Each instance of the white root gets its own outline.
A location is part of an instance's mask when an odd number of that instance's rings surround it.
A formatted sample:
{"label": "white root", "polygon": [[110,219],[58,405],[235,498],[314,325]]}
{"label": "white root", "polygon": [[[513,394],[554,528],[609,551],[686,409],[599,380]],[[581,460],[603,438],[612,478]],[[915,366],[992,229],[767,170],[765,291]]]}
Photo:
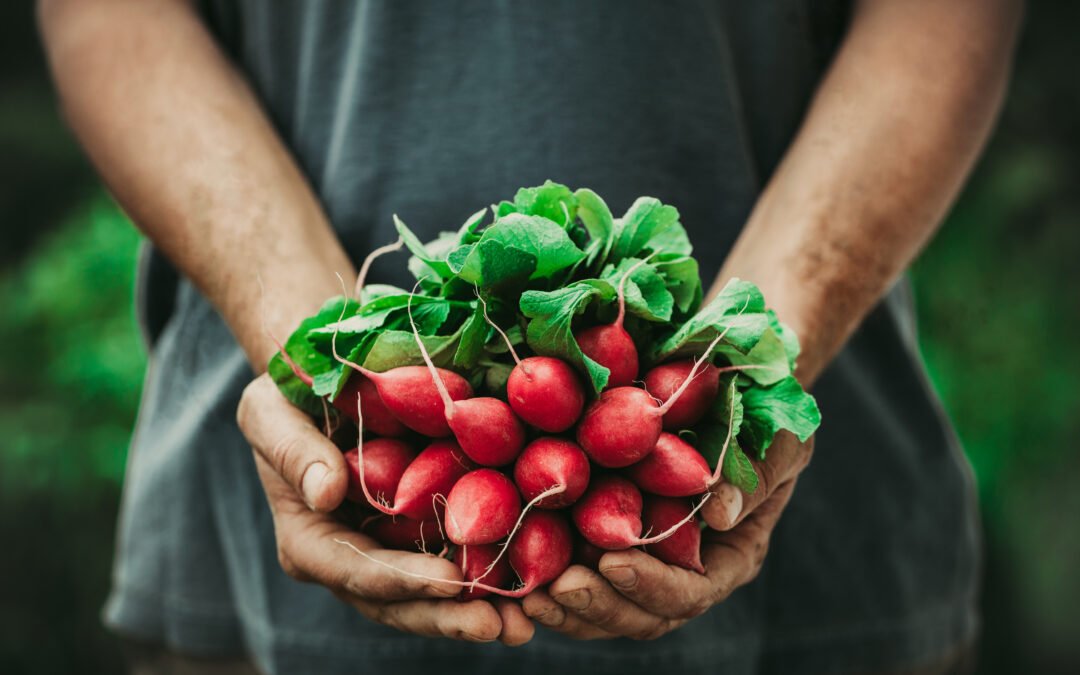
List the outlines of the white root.
{"label": "white root", "polygon": [[354,296],[359,302],[361,299],[361,293],[369,270],[375,259],[387,253],[393,252],[401,249],[404,244],[403,239],[399,236],[395,242],[377,248],[373,250],[365,257],[358,274],[356,283],[354,287]]}
{"label": "white root", "polygon": [[[673,406],[689,386],[694,379],[700,374],[702,364],[707,363],[712,351],[726,335],[730,331],[731,327],[730,325],[722,330],[713,341],[708,345],[703,354],[694,360],[694,364],[689,375],[675,391],[670,395],[665,403],[653,411],[653,413],[662,416]],[[741,316],[745,311],[750,299],[749,294],[745,303],[736,316]]]}
{"label": "white root", "polygon": [[507,334],[494,322],[490,318],[487,311],[487,306],[486,302],[480,294],[478,289],[474,287],[477,297],[481,304],[483,316],[488,324],[494,328],[504,341],[516,365],[521,366],[522,362]]}

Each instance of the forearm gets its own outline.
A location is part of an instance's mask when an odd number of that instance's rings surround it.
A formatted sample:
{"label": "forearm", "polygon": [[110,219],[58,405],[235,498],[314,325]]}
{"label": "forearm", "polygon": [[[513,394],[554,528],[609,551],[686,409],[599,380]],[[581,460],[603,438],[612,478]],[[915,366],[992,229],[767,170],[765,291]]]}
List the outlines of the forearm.
{"label": "forearm", "polygon": [[817,377],[872,307],[891,286],[938,227],[986,139],[1003,97],[1018,19],[1019,3],[1012,0],[870,0],[860,3],[846,39],[820,89],[796,139],[759,200],[717,281],[718,286],[734,275],[756,282],[780,317],[795,328],[804,344],[798,375],[807,385]]}
{"label": "forearm", "polygon": [[187,1],[176,0],[56,0],[39,2],[39,17],[45,45],[67,119],[111,191],[139,227],[205,295],[225,319],[256,370],[261,372],[274,349],[262,326],[283,337],[324,299],[341,291],[334,272],[350,277],[354,271],[312,192],[244,81],[222,54]]}

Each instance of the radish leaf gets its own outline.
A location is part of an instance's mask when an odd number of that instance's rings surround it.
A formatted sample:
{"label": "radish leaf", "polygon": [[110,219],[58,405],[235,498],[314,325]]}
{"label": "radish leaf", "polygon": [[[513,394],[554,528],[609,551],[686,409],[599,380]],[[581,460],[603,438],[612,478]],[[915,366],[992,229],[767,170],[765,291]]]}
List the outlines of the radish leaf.
{"label": "radish leaf", "polygon": [[615,297],[616,290],[607,282],[593,279],[578,281],[566,287],[547,292],[537,291],[527,291],[521,296],[520,307],[522,314],[531,319],[526,332],[526,342],[538,354],[559,357],[569,362],[588,375],[596,393],[601,392],[606,386],[610,371],[583,354],[572,332],[572,323],[575,316],[582,313],[594,299],[610,300]]}
{"label": "radish leaf", "polygon": [[743,392],[744,417],[743,430],[752,441],[760,459],[764,459],[766,451],[777,431],[784,428],[796,435],[800,441],[806,441],[820,425],[820,412],[813,396],[804,391],[798,381],[790,376],[769,387],[752,387]]}

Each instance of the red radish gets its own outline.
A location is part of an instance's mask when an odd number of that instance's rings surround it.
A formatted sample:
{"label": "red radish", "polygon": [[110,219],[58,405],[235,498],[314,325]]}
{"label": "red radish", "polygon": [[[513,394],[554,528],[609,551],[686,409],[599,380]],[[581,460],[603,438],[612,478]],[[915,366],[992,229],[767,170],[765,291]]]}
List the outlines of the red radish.
{"label": "red radish", "polygon": [[[380,503],[387,504],[393,503],[399,482],[407,468],[416,456],[415,451],[404,442],[392,439],[377,438],[363,443],[364,461],[364,471],[367,488]],[[349,474],[349,483],[347,498],[353,501],[366,503],[365,492],[360,482],[359,458],[361,448],[357,447],[344,453]]]}
{"label": "red radish", "polygon": [[451,542],[461,545],[491,544],[507,536],[511,531],[522,510],[520,497],[516,487],[504,474],[492,469],[483,468],[468,473],[455,483],[446,498],[446,532]]}
{"label": "red radish", "polygon": [[550,433],[562,432],[570,428],[579,419],[585,400],[585,391],[578,374],[565,362],[555,357],[537,356],[520,359],[508,335],[488,316],[486,302],[477,290],[477,297],[481,304],[485,319],[503,339],[516,365],[510,374],[506,384],[508,402],[515,413],[528,424]]}
{"label": "red radish", "polygon": [[407,427],[425,436],[438,438],[450,435],[451,431],[444,416],[445,406],[444,391],[449,400],[455,401],[471,398],[473,391],[467,380],[452,371],[437,368],[439,380],[433,380],[433,376],[425,366],[403,366],[379,373],[368,370],[339,356],[334,352],[337,359],[361,373],[374,383],[379,397],[391,414]]}
{"label": "red radish", "polygon": [[516,597],[523,597],[537,588],[554,580],[569,566],[573,548],[571,530],[564,516],[555,512],[547,511],[533,511],[527,515],[515,539],[510,545],[509,557],[511,567],[516,571],[524,586],[514,592]]}
{"label": "red radish", "polygon": [[465,453],[477,463],[486,466],[502,466],[513,462],[520,452],[525,441],[525,429],[506,402],[492,397],[477,397],[466,400],[454,401],[446,407],[446,419],[455,437]]}
{"label": "red radish", "polygon": [[667,497],[684,497],[701,494],[709,488],[713,473],[705,459],[696,449],[676,435],[666,432],[661,433],[654,450],[639,462],[627,468],[627,476],[643,491]]}
{"label": "red radish", "polygon": [[455,584],[470,589],[482,589],[501,596],[521,598],[559,576],[569,565],[573,553],[572,533],[564,517],[556,511],[533,511],[526,516],[521,524],[518,537],[509,544],[509,559],[511,566],[518,575],[523,585],[515,590],[505,590],[476,580],[469,582],[436,578],[404,570],[362,551],[350,542],[335,537],[334,541],[373,563],[395,571],[406,576],[435,582]]}
{"label": "red radish", "polygon": [[610,371],[607,387],[615,387],[630,386],[637,377],[639,368],[637,348],[632,338],[622,325],[622,309],[614,324],[594,326],[574,335],[582,352],[591,359]]}
{"label": "red radish", "polygon": [[362,526],[362,530],[387,548],[424,552],[437,551],[444,546],[444,538],[435,518],[421,521],[402,516],[393,517],[381,514],[370,519]]}
{"label": "red radish", "polygon": [[665,530],[647,537],[641,537],[643,499],[639,490],[629,481],[617,475],[607,475],[594,480],[586,493],[574,506],[571,513],[574,522],[582,536],[592,544],[604,550],[621,550],[633,547],[658,543],[674,535],[682,525],[690,520],[708,499],[711,493],[706,493],[699,502],[680,522],[669,525]]}
{"label": "red radish", "polygon": [[704,574],[705,570],[700,558],[701,531],[692,513],[692,509],[687,500],[663,497],[648,497],[645,501],[642,516],[645,528],[649,531],[663,531],[677,525],[677,529],[668,537],[662,540],[645,546],[647,552],[664,562]]}
{"label": "red radish", "polygon": [[626,310],[625,291],[625,282],[637,268],[646,263],[654,254],[634,264],[621,278],[617,288],[618,315],[612,324],[595,326],[582,331],[574,336],[582,352],[591,359],[610,371],[606,388],[630,386],[637,377],[639,368],[637,348],[632,338],[624,328]]}
{"label": "red radish", "polygon": [[512,409],[527,423],[549,433],[563,432],[573,426],[580,416],[585,402],[584,388],[578,375],[567,363],[555,357],[534,356],[520,360],[510,374],[506,384],[508,401]]}
{"label": "red radish", "polygon": [[570,504],[581,496],[588,484],[589,464],[583,452],[573,442],[555,438],[541,438],[530,445],[522,455],[515,467],[515,476],[520,475],[519,483],[528,486],[528,501],[508,535],[495,559],[491,562],[489,570],[499,562],[510,547],[532,507],[553,508],[553,500],[562,505]]}
{"label": "red radish", "polygon": [[[707,362],[693,379],[679,400],[668,411],[663,417],[663,429],[675,431],[692,426],[702,418],[714,401],[719,389],[720,379],[720,371]],[[693,360],[682,360],[660,365],[650,370],[644,377],[644,388],[663,403],[667,401],[691,375],[695,365]]]}
{"label": "red radish", "polygon": [[[434,383],[437,396],[441,396],[443,423],[451,430],[464,452],[476,463],[487,466],[500,466],[512,462],[520,452],[525,441],[525,430],[507,403],[492,397],[453,397],[445,382],[456,379],[468,387],[468,383],[457,374],[435,367],[413,321],[410,303],[407,307],[416,342],[430,373],[429,377]],[[386,396],[380,388],[380,393],[386,401]],[[387,405],[393,410],[393,406],[387,400]]]}
{"label": "red radish", "polygon": [[599,398],[588,406],[577,428],[576,440],[593,462],[605,467],[624,467],[638,462],[654,448],[662,430],[662,414],[657,403],[645,390],[633,387],[617,387],[603,392]]}
{"label": "red radish", "polygon": [[556,486],[562,486],[563,490],[537,501],[535,507],[545,509],[556,509],[568,506],[580,498],[588,486],[590,471],[588,459],[579,446],[570,440],[551,437],[542,437],[535,440],[526,447],[518,458],[514,468],[514,480],[526,500],[531,501]]}
{"label": "red radish", "polygon": [[587,541],[603,550],[620,550],[634,546],[632,542],[640,537],[642,529],[641,514],[643,504],[641,492],[626,479],[611,474],[594,479],[588,491],[575,505],[572,511],[572,518],[578,530]]}
{"label": "red radish", "polygon": [[373,381],[358,374],[352,375],[340,394],[334,400],[334,406],[354,422],[358,422],[356,404],[357,396],[363,412],[365,428],[380,437],[399,437],[407,433],[408,428],[397,419],[382,400]]}
{"label": "red radish", "polygon": [[[447,495],[458,481],[472,469],[473,465],[454,442],[441,440],[434,442],[422,451],[407,467],[398,483],[393,505],[389,506],[377,501],[366,487],[364,471],[360,472],[361,486],[369,503],[378,510],[389,515],[403,515],[418,520],[428,520],[436,517],[435,496]],[[360,445],[358,454],[362,460],[364,447]],[[358,464],[362,469],[366,464],[362,462]]]}
{"label": "red radish", "polygon": [[[497,544],[462,546],[457,550],[453,560],[458,563],[462,571],[464,582],[471,582],[483,578],[487,585],[501,588],[509,586],[514,579],[515,575],[509,564],[508,560],[504,559],[496,563],[501,549]],[[468,600],[475,599],[490,595],[490,591],[481,587],[471,588],[467,587],[462,591],[461,600]]]}
{"label": "red radish", "polygon": [[662,405],[644,390],[633,387],[618,387],[604,391],[599,398],[588,406],[577,428],[576,440],[593,462],[605,467],[614,468],[628,466],[642,460],[654,449],[663,427],[662,419],[680,400],[692,384],[696,375],[714,348],[726,336],[726,328],[708,346],[701,357],[695,360],[694,365],[687,377]]}

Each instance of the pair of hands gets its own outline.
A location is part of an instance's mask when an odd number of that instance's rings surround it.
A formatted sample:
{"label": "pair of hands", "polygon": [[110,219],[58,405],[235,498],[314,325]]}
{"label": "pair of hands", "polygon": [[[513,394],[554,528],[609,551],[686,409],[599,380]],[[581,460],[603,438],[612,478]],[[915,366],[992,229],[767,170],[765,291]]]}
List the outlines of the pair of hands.
{"label": "pair of hands", "polygon": [[755,494],[748,496],[722,482],[700,513],[709,527],[703,532],[702,553],[705,575],[666,564],[638,550],[608,552],[601,560],[599,573],[579,565],[572,566],[546,589],[533,592],[520,602],[505,597],[458,602],[460,587],[410,577],[355,554],[333,540],[344,540],[382,562],[429,578],[461,580],[462,574],[454,562],[429,555],[382,549],[376,541],[342,524],[330,512],[342,504],[347,488],[347,471],[341,451],[323,435],[310,418],[287,402],[267,374],[247,386],[238,409],[238,424],[252,446],[257,468],[272,512],[280,564],[289,577],[325,586],[369,619],[418,635],[519,645],[531,640],[535,622],[575,639],[633,638],[654,639],[698,616],[756,577],[762,565],[772,530],[791,495],[797,475],[809,461],[813,443],[802,445],[786,432],[778,436],[769,450],[767,462],[754,463],[761,483]]}

